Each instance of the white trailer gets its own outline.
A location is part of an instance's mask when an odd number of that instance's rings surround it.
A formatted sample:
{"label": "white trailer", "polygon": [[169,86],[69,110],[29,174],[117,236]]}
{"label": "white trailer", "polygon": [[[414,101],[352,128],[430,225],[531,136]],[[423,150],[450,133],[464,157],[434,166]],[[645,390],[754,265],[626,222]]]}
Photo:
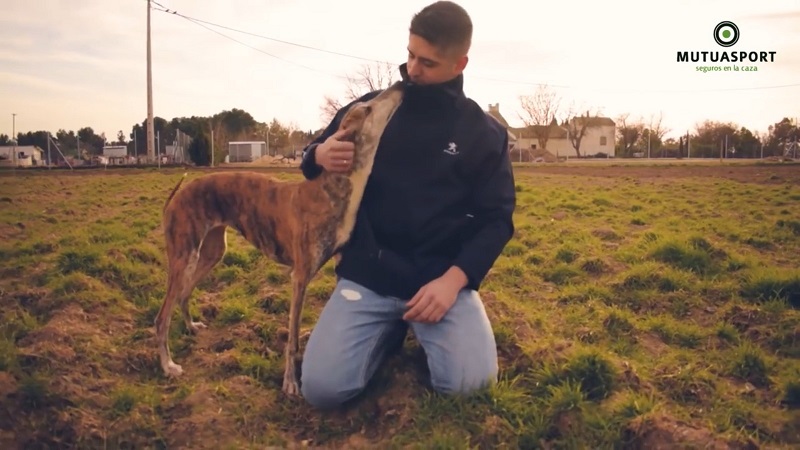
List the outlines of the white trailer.
{"label": "white trailer", "polygon": [[103,148],[102,155],[109,158],[122,158],[127,156],[127,146],[123,145],[112,145],[110,146],[104,146]]}
{"label": "white trailer", "polygon": [[262,141],[237,141],[228,143],[228,159],[230,163],[241,162],[253,162],[266,155],[266,142]]}

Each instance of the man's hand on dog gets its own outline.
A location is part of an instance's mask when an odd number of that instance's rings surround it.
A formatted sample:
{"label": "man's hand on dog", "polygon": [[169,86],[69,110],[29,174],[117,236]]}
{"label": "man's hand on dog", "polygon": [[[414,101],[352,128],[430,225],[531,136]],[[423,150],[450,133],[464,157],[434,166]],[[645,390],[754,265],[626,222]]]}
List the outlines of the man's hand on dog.
{"label": "man's hand on dog", "polygon": [[410,309],[404,314],[403,319],[409,321],[415,321],[425,323],[438,323],[455,303],[459,291],[467,284],[467,277],[461,269],[452,267],[447,273],[423,286],[411,300],[405,306]]}
{"label": "man's hand on dog", "polygon": [[317,147],[315,154],[315,162],[326,170],[332,172],[346,172],[351,168],[355,146],[353,142],[341,140],[349,133],[345,130],[339,130]]}

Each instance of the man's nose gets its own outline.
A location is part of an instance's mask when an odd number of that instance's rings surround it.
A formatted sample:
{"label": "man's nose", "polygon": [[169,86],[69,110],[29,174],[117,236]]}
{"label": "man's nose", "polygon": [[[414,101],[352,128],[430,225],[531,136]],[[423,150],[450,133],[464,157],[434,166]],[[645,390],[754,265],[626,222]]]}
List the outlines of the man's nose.
{"label": "man's nose", "polygon": [[412,59],[412,61],[408,63],[408,72],[409,76],[414,77],[419,76],[421,71],[420,65],[414,61]]}

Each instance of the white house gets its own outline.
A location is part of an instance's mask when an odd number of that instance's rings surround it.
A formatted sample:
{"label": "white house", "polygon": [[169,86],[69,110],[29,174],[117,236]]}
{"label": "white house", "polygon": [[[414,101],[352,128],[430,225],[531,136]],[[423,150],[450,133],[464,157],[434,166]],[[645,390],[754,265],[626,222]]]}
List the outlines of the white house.
{"label": "white house", "polygon": [[[579,145],[581,156],[594,156],[599,154],[614,155],[616,130],[615,123],[612,119],[605,117],[594,116],[596,117],[574,117],[567,128],[571,131],[579,131],[585,128],[584,134]],[[569,157],[576,156],[574,147],[570,144],[570,150]]]}
{"label": "white house", "polygon": [[5,165],[12,165],[16,163],[17,166],[38,166],[43,164],[43,150],[37,146],[20,146],[7,145],[3,146],[0,146],[0,164]]}
{"label": "white house", "polygon": [[[558,125],[555,121],[549,126],[542,125],[521,127],[511,127],[499,111],[499,104],[490,104],[487,113],[492,116],[505,126],[509,134],[509,143],[512,148],[511,155],[513,161],[529,161],[540,158],[545,161],[554,161],[560,158],[576,158],[578,154],[569,138],[570,134],[580,130],[584,125],[587,117],[573,117],[569,124]],[[616,130],[614,121],[607,117],[589,117],[579,147],[581,157],[592,156],[600,154],[614,155]],[[544,150],[538,138],[546,133],[548,137]]]}
{"label": "white house", "polygon": [[262,141],[236,141],[228,143],[228,161],[232,163],[239,162],[252,162],[266,155],[266,142]]}

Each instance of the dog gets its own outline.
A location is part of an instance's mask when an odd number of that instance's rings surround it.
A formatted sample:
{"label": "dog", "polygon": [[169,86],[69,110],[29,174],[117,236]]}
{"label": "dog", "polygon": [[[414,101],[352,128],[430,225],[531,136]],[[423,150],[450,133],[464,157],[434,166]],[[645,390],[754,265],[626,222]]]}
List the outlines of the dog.
{"label": "dog", "polygon": [[308,283],[328,260],[335,256],[350,237],[382,133],[403,98],[401,84],[397,82],[370,100],[354,104],[343,117],[339,128],[355,146],[354,158],[348,173],[324,172],[314,179],[295,182],[278,181],[265,174],[250,172],[222,172],[205,175],[193,180],[180,189],[186,175],[179,181],[166,200],[162,221],[168,265],[167,291],[162,305],[154,321],[160,364],[166,376],[174,377],[182,374],[182,367],[172,360],[168,342],[168,332],[175,305],[179,303],[187,330],[193,334],[206,326],[193,320],[189,312],[188,299],[194,288],[222,259],[227,247],[226,228],[232,227],[266,256],[278,263],[291,268],[292,294],[289,315],[289,333],[285,353],[285,367],[282,391],[291,396],[300,395],[296,367],[299,351],[299,322]]}

